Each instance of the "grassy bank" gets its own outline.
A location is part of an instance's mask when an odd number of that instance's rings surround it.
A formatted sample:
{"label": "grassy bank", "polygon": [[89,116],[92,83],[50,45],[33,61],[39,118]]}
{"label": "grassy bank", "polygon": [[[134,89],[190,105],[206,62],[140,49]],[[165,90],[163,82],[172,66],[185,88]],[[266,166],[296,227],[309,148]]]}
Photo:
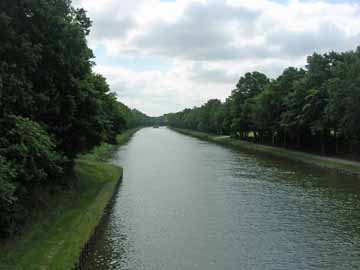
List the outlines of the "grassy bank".
{"label": "grassy bank", "polygon": [[94,148],[91,152],[81,156],[80,158],[82,159],[98,161],[104,161],[111,157],[113,153],[117,150],[118,146],[124,144],[131,138],[133,134],[139,130],[138,128],[133,128],[135,129],[130,129],[121,134],[119,134],[116,138],[116,143],[118,143],[114,145],[112,144],[104,143]]}
{"label": "grassy bank", "polygon": [[340,173],[352,175],[360,176],[360,162],[351,161],[342,159],[319,156],[317,155],[275,147],[258,144],[231,138],[227,136],[218,136],[196,131],[189,130],[183,129],[173,128],[174,130],[186,135],[188,135],[204,140],[210,141],[219,144],[232,147],[238,149],[243,150],[270,155],[279,158],[283,158],[294,161],[303,163],[322,168],[334,170]]}
{"label": "grassy bank", "polygon": [[[45,197],[41,210],[34,214],[34,221],[26,227],[21,237],[1,243],[0,248],[0,269],[32,270],[53,269],[73,269],[85,244],[91,236],[94,229],[100,221],[105,209],[113,195],[118,183],[122,176],[122,168],[100,161],[111,155],[117,147],[104,144],[94,149],[91,154],[85,155],[76,160],[74,187],[56,191],[51,196],[47,190],[39,194]],[[126,142],[136,130],[130,130],[118,136],[118,144]]]}

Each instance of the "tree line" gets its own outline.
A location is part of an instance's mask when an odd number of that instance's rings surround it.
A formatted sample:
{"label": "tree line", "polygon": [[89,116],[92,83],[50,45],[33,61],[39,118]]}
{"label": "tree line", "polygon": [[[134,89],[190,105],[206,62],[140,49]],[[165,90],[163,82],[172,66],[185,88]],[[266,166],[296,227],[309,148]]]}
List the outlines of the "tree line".
{"label": "tree line", "polygon": [[279,77],[271,79],[264,74],[256,71],[246,74],[240,78],[235,88],[225,102],[215,99],[210,100],[205,104],[199,107],[165,115],[168,125],[175,127],[195,130],[212,133],[229,135],[254,142],[292,148],[324,154],[351,154],[354,158],[360,154],[360,46],[356,50],[339,53],[333,52],[322,54],[315,53],[307,58],[306,68],[287,67]]}
{"label": "tree line", "polygon": [[89,34],[92,22],[87,16],[85,10],[72,7],[70,0],[1,0],[0,5],[0,237],[19,230],[26,217],[26,205],[37,199],[33,191],[39,186],[63,185],[66,179],[74,179],[66,175],[72,174],[74,161],[78,154],[88,151],[101,142],[115,143],[115,136],[128,127],[151,124],[152,119],[138,111],[130,109],[116,100],[115,94],[111,93],[108,85],[104,77],[92,71],[94,55],[87,45],[86,36]]}

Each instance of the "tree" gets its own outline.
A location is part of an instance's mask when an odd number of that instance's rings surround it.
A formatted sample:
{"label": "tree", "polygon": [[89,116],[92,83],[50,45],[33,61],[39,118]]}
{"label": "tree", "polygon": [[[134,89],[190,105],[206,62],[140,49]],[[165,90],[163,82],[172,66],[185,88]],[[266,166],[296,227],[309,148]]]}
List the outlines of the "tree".
{"label": "tree", "polygon": [[56,152],[54,144],[45,130],[38,124],[26,118],[15,116],[11,116],[1,120],[0,141],[0,230],[0,234],[4,234],[18,230],[18,225],[25,216],[25,213],[19,213],[22,209],[21,205],[23,200],[36,185],[40,184],[58,184],[63,172],[63,167],[67,161],[63,156]]}
{"label": "tree", "polygon": [[240,133],[242,138],[246,138],[248,133],[251,131],[255,131],[254,126],[251,120],[255,101],[254,98],[264,90],[269,81],[265,74],[256,71],[252,73],[247,73],[242,77],[240,79],[236,86],[237,88],[233,90],[230,98],[231,106],[231,113],[233,121],[232,122],[231,127],[234,133],[236,134]]}
{"label": "tree", "polygon": [[279,91],[277,91],[277,81],[273,81],[265,87],[265,90],[255,97],[255,102],[253,110],[253,121],[256,128],[258,130],[264,135],[270,134],[272,144],[276,144],[276,138],[279,132],[279,120],[282,110],[282,96],[279,95]]}
{"label": "tree", "polygon": [[[90,32],[91,21],[87,16],[85,10],[72,8],[70,0],[0,0],[0,171],[3,175],[0,181],[0,207],[8,209],[0,212],[0,224],[13,224],[15,215],[11,197],[20,205],[33,188],[44,185],[56,185],[60,183],[60,178],[63,173],[71,173],[74,158],[81,152],[87,151],[103,141],[114,142],[116,135],[124,129],[126,124],[115,96],[110,90],[104,77],[92,72],[93,54],[87,44],[86,37]],[[5,215],[13,222],[2,221]]]}
{"label": "tree", "polygon": [[219,101],[211,100],[199,108],[187,109],[178,113],[167,115],[168,123],[173,126],[200,130],[207,132],[232,134],[243,139],[250,139],[248,134],[254,134],[254,140],[258,142],[276,144],[308,151],[320,151],[325,154],[339,153],[340,151],[355,154],[360,154],[360,105],[360,47],[353,51],[341,53],[332,52],[324,54],[315,53],[307,58],[306,69],[299,69],[292,67],[286,68],[278,78],[270,81],[264,74],[257,72],[247,73],[241,77],[234,90],[223,104]]}
{"label": "tree", "polygon": [[6,160],[6,158],[0,155],[0,236],[11,233],[15,229],[12,225],[12,216],[11,214],[13,210],[13,206],[17,199],[15,195],[16,187],[15,180],[17,176],[16,171],[13,166],[10,162]]}

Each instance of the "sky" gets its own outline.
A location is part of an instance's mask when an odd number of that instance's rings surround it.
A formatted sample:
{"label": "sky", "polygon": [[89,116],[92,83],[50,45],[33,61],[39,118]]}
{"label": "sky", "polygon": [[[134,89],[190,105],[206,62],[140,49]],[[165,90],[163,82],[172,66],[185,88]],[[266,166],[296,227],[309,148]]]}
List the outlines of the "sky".
{"label": "sky", "polygon": [[314,52],[343,51],[355,49],[360,43],[360,0],[333,0],[327,1],[317,0],[173,0],[73,0],[74,6],[86,9],[93,23],[92,31],[88,38],[89,45],[93,50],[96,64],[94,71],[106,77],[112,91],[116,93],[119,100],[132,108],[136,108],[151,116],[157,116],[170,112],[175,112],[203,104],[209,99],[216,98],[223,100],[230,95],[241,75],[255,70],[263,72],[271,78],[275,78],[288,66],[303,67],[306,63],[306,57]]}

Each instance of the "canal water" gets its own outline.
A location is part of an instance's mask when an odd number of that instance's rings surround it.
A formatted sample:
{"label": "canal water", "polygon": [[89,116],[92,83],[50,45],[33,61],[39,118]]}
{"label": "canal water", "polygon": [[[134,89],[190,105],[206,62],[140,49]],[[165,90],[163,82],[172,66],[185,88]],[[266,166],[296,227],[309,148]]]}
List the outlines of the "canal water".
{"label": "canal water", "polygon": [[85,269],[116,269],[183,270],[240,269],[248,270],[333,269],[360,269],[360,180],[315,170],[302,165],[240,152],[180,134],[166,128],[146,128],[137,132],[128,144],[120,148],[112,162],[124,167],[124,177],[108,219],[102,227],[95,247]]}

